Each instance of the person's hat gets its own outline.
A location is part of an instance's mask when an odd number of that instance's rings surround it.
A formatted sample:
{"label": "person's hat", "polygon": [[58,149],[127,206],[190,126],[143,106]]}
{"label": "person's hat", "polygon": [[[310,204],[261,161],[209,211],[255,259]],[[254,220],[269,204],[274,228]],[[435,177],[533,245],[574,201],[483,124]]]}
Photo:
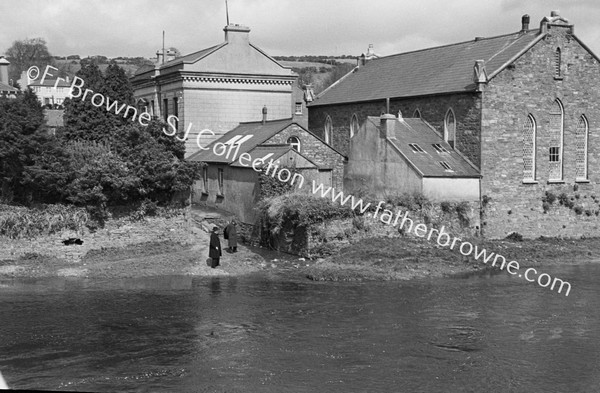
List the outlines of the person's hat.
{"label": "person's hat", "polygon": [[214,231],[218,231],[219,229],[219,227],[218,226],[214,226],[212,230]]}

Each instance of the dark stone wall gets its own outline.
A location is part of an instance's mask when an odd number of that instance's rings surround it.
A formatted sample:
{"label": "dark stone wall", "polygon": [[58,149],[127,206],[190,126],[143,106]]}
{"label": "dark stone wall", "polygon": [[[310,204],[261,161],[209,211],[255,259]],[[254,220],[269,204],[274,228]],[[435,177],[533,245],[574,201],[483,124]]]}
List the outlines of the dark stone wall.
{"label": "dark stone wall", "polygon": [[295,125],[291,125],[268,140],[263,144],[286,144],[289,137],[294,136],[298,137],[301,143],[300,153],[320,167],[332,168],[333,187],[337,188],[341,190],[343,186],[343,177],[344,173],[345,157],[319,139],[314,135]]}
{"label": "dark stone wall", "polygon": [[[416,110],[420,112],[422,118],[430,124],[443,136],[444,130],[444,121],[447,111],[451,108],[454,112],[456,120],[456,149],[476,165],[480,165],[480,146],[479,131],[481,127],[481,109],[479,93],[462,93],[456,94],[390,100],[390,113],[396,115],[401,111],[403,117],[413,117]],[[349,154],[350,124],[353,114],[357,114],[361,126],[368,116],[378,116],[386,111],[386,100],[371,102],[309,107],[309,130],[324,139],[324,127],[327,116],[331,117],[333,126],[332,145],[344,154]]]}

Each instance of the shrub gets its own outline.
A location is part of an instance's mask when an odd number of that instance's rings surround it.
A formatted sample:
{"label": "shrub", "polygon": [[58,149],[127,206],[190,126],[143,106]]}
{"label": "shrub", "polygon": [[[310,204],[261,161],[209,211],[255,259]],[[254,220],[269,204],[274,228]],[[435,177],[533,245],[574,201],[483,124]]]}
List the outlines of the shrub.
{"label": "shrub", "polygon": [[468,214],[470,209],[468,202],[461,202],[456,205],[456,210],[458,217],[460,221],[463,226],[469,226],[470,224],[470,219]]}
{"label": "shrub", "polygon": [[444,201],[440,203],[440,205],[442,212],[446,213],[450,213],[452,209],[452,205],[450,202]]}
{"label": "shrub", "polygon": [[72,206],[62,205],[42,205],[36,208],[30,209],[19,207],[4,205],[0,205],[0,236],[5,236],[13,239],[20,238],[30,238],[42,235],[47,235],[67,230],[81,231],[93,219],[85,209]]}
{"label": "shrub", "polygon": [[545,194],[545,195],[542,199],[543,202],[547,202],[550,205],[552,205],[557,198],[555,194],[550,191],[546,191]]}
{"label": "shrub", "polygon": [[576,206],[575,205],[574,210],[577,215],[581,215],[583,211],[583,208],[580,206]]}
{"label": "shrub", "polygon": [[513,232],[506,237],[507,240],[520,242],[523,240],[523,236],[517,232]]}

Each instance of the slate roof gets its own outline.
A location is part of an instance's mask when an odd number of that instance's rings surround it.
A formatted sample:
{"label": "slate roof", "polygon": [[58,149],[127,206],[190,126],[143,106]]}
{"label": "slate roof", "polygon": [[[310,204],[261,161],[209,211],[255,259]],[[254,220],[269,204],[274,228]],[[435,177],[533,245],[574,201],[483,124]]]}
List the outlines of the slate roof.
{"label": "slate roof", "polygon": [[41,78],[38,79],[34,80],[27,86],[39,86],[54,87],[56,83],[57,79],[58,79],[58,82],[57,87],[70,87],[71,83],[68,82],[63,78],[60,79],[56,78],[50,79],[52,78],[45,78],[42,84]]}
{"label": "slate roof", "polygon": [[443,93],[476,91],[476,86],[473,79],[473,68],[476,60],[483,60],[489,78],[496,74],[544,36],[538,28],[526,31],[488,38],[479,38],[470,41],[387,56],[371,60],[364,65],[356,68],[342,80],[324,91],[308,106],[316,106],[343,103],[358,102],[391,98],[410,97]]}
{"label": "slate roof", "polygon": [[238,151],[238,156],[253,149],[292,124],[294,124],[291,118],[278,120],[266,121],[264,125],[262,121],[254,122],[241,123],[235,128],[224,135],[207,146],[207,150],[202,150],[190,155],[187,159],[191,161],[196,161],[220,163],[229,163],[232,161],[226,158],[226,153],[221,156],[217,155],[213,152],[213,146],[219,142],[227,144],[228,141],[239,141],[244,139]]}
{"label": "slate roof", "polygon": [[15,88],[4,83],[0,82],[0,92],[7,92],[16,93],[18,90]]}
{"label": "slate roof", "polygon": [[[301,163],[300,166],[296,166],[296,169],[302,169],[319,168],[316,164],[306,157],[294,149],[289,145],[260,145],[249,151],[249,155],[253,158],[249,161],[252,163],[256,158],[262,158],[265,164],[256,166],[261,167],[273,160],[278,163],[281,157],[289,153],[300,156],[305,160],[294,160],[296,163],[301,162],[308,162],[308,166],[306,163]],[[242,165],[239,161],[239,154],[236,161],[231,164],[232,167],[252,167],[249,165]]]}
{"label": "slate roof", "polygon": [[[443,177],[480,178],[479,172],[464,158],[460,155],[428,124],[420,118],[406,118],[396,120],[395,127],[395,139],[386,139],[412,167],[424,177]],[[374,129],[380,130],[380,117],[368,117],[366,123],[367,133]],[[434,144],[440,144],[446,151],[441,153],[434,148]],[[423,152],[416,152],[408,144],[416,144]],[[445,169],[440,162],[445,162],[452,170]]]}

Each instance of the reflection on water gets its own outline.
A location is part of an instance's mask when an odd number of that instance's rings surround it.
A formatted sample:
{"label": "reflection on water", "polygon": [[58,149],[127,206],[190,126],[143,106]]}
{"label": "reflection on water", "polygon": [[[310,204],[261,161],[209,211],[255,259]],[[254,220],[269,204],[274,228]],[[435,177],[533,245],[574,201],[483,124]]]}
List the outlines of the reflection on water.
{"label": "reflection on water", "polygon": [[570,280],[574,288],[568,298],[505,274],[407,282],[350,284],[254,278],[212,278],[174,277],[113,280],[46,279],[39,281],[0,281],[0,370],[12,388],[99,391],[169,391],[173,392],[222,391],[312,392],[365,391],[448,392],[593,392],[600,386],[600,307],[596,282],[600,277],[600,265],[561,268],[547,273]]}

